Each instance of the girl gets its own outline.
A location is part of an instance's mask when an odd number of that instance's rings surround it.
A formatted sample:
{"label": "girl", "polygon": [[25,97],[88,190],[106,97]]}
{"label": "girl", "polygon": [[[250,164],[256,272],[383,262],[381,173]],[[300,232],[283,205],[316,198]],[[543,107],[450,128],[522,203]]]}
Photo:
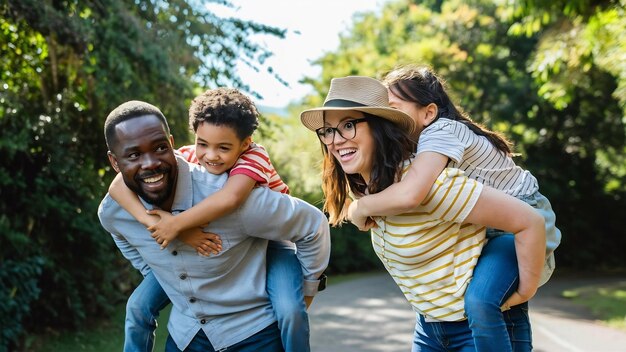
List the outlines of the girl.
{"label": "girl", "polygon": [[[354,224],[363,229],[369,216],[381,216],[402,213],[422,203],[433,182],[446,166],[462,169],[467,176],[522,200],[533,206],[544,219],[546,226],[546,259],[542,273],[540,286],[548,280],[554,269],[554,251],[560,242],[561,235],[555,224],[555,215],[547,198],[538,192],[538,181],[529,171],[521,169],[512,159],[509,141],[475,123],[453,104],[444,87],[444,82],[430,68],[417,66],[406,66],[390,72],[383,81],[388,88],[390,106],[405,112],[415,121],[419,138],[415,161],[402,181],[375,195],[366,196],[351,204],[349,214]],[[488,229],[487,234],[488,242],[474,271],[474,277],[465,295],[465,309],[478,351],[513,351],[515,346],[515,339],[511,340],[505,330],[505,323],[499,310],[509,308],[505,303],[510,288],[517,286],[518,278],[516,258],[512,255],[514,248],[513,237],[495,229]]]}
{"label": "girl", "polygon": [[[502,315],[515,334],[525,341],[524,350],[531,350],[530,326],[525,308],[515,304],[523,302],[534,294],[538,285],[545,249],[545,232],[543,218],[527,204],[467,177],[458,169],[446,168],[431,184],[423,203],[399,215],[374,218],[376,225],[371,234],[374,250],[418,314],[413,351],[476,351],[464,308],[464,295],[485,240],[485,229],[480,224],[509,231],[515,234],[515,246],[519,263],[520,280],[507,302],[513,307]],[[321,142],[324,156],[323,175],[324,206],[333,225],[338,225],[347,219],[350,193],[358,198],[379,193],[401,180],[412,167],[415,145],[410,135],[414,137],[415,123],[407,114],[389,107],[386,88],[379,82],[367,77],[347,77],[333,79],[324,107],[305,111],[301,115],[301,121],[308,128],[316,132]]]}

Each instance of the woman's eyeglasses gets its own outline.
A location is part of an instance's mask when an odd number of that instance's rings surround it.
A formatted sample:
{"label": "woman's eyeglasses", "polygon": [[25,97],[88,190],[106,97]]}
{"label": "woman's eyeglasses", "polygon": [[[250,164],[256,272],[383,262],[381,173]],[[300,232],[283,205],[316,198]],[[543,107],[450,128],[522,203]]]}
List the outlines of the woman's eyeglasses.
{"label": "woman's eyeglasses", "polygon": [[316,133],[319,138],[325,145],[329,145],[333,143],[335,137],[335,133],[337,133],[343,138],[347,140],[353,139],[356,134],[356,124],[363,122],[368,120],[366,118],[357,119],[347,120],[341,122],[335,127],[323,127],[316,129]]}

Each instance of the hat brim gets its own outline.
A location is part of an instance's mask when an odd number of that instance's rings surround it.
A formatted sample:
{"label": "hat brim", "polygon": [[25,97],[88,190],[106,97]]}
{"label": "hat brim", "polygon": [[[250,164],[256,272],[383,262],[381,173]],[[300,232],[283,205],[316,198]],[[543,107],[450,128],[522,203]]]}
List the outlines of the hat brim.
{"label": "hat brim", "polygon": [[416,131],[415,124],[411,117],[402,111],[392,108],[380,107],[356,106],[354,107],[323,107],[306,110],[301,113],[300,117],[302,124],[310,130],[315,131],[324,126],[324,111],[358,111],[370,114],[382,118],[386,119],[395,124],[408,133],[411,137],[416,138],[415,133]]}

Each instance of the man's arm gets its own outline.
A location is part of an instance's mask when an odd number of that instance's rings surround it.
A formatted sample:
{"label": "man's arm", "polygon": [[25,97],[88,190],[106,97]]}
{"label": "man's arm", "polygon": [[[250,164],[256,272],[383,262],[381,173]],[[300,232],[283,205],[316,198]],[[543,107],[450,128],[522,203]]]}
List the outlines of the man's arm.
{"label": "man's arm", "polygon": [[275,192],[264,187],[255,189],[250,195],[240,210],[242,226],[246,232],[251,236],[263,238],[270,240],[288,240],[294,242],[297,248],[297,256],[302,265],[303,274],[305,279],[304,288],[305,297],[316,295],[320,277],[328,265],[330,254],[330,231],[327,219],[321,211],[306,202],[299,199]]}
{"label": "man's arm", "polygon": [[98,210],[98,214],[101,224],[105,230],[111,234],[115,243],[123,255],[136,269],[140,271],[143,276],[147,275],[151,269],[145,262],[140,254],[135,247],[130,244],[126,239],[116,231],[112,220],[116,212],[113,204],[116,204],[111,197],[107,195],[100,205]]}

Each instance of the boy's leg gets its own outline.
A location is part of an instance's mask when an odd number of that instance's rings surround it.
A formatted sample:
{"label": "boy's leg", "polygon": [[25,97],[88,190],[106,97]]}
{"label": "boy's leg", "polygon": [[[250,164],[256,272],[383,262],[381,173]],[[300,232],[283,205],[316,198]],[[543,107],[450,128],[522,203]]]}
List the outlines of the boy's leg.
{"label": "boy's leg", "polygon": [[144,278],[131,295],[128,300],[126,308],[125,331],[124,352],[151,352],[153,349],[156,326],[156,320],[161,310],[170,302],[167,296],[154,276],[150,271]]}
{"label": "boy's leg", "polygon": [[507,331],[507,326],[500,308],[506,299],[517,289],[518,279],[518,273],[517,260],[515,251],[514,238],[513,234],[503,234],[489,239],[482,252],[474,271],[472,279],[465,294],[465,310],[477,351],[512,352],[511,340]]}
{"label": "boy's leg", "polygon": [[304,302],[303,287],[303,276],[301,266],[293,248],[281,248],[279,244],[269,243],[267,253],[267,291],[276,316],[284,350],[288,352],[310,352],[310,336],[308,316]]}

